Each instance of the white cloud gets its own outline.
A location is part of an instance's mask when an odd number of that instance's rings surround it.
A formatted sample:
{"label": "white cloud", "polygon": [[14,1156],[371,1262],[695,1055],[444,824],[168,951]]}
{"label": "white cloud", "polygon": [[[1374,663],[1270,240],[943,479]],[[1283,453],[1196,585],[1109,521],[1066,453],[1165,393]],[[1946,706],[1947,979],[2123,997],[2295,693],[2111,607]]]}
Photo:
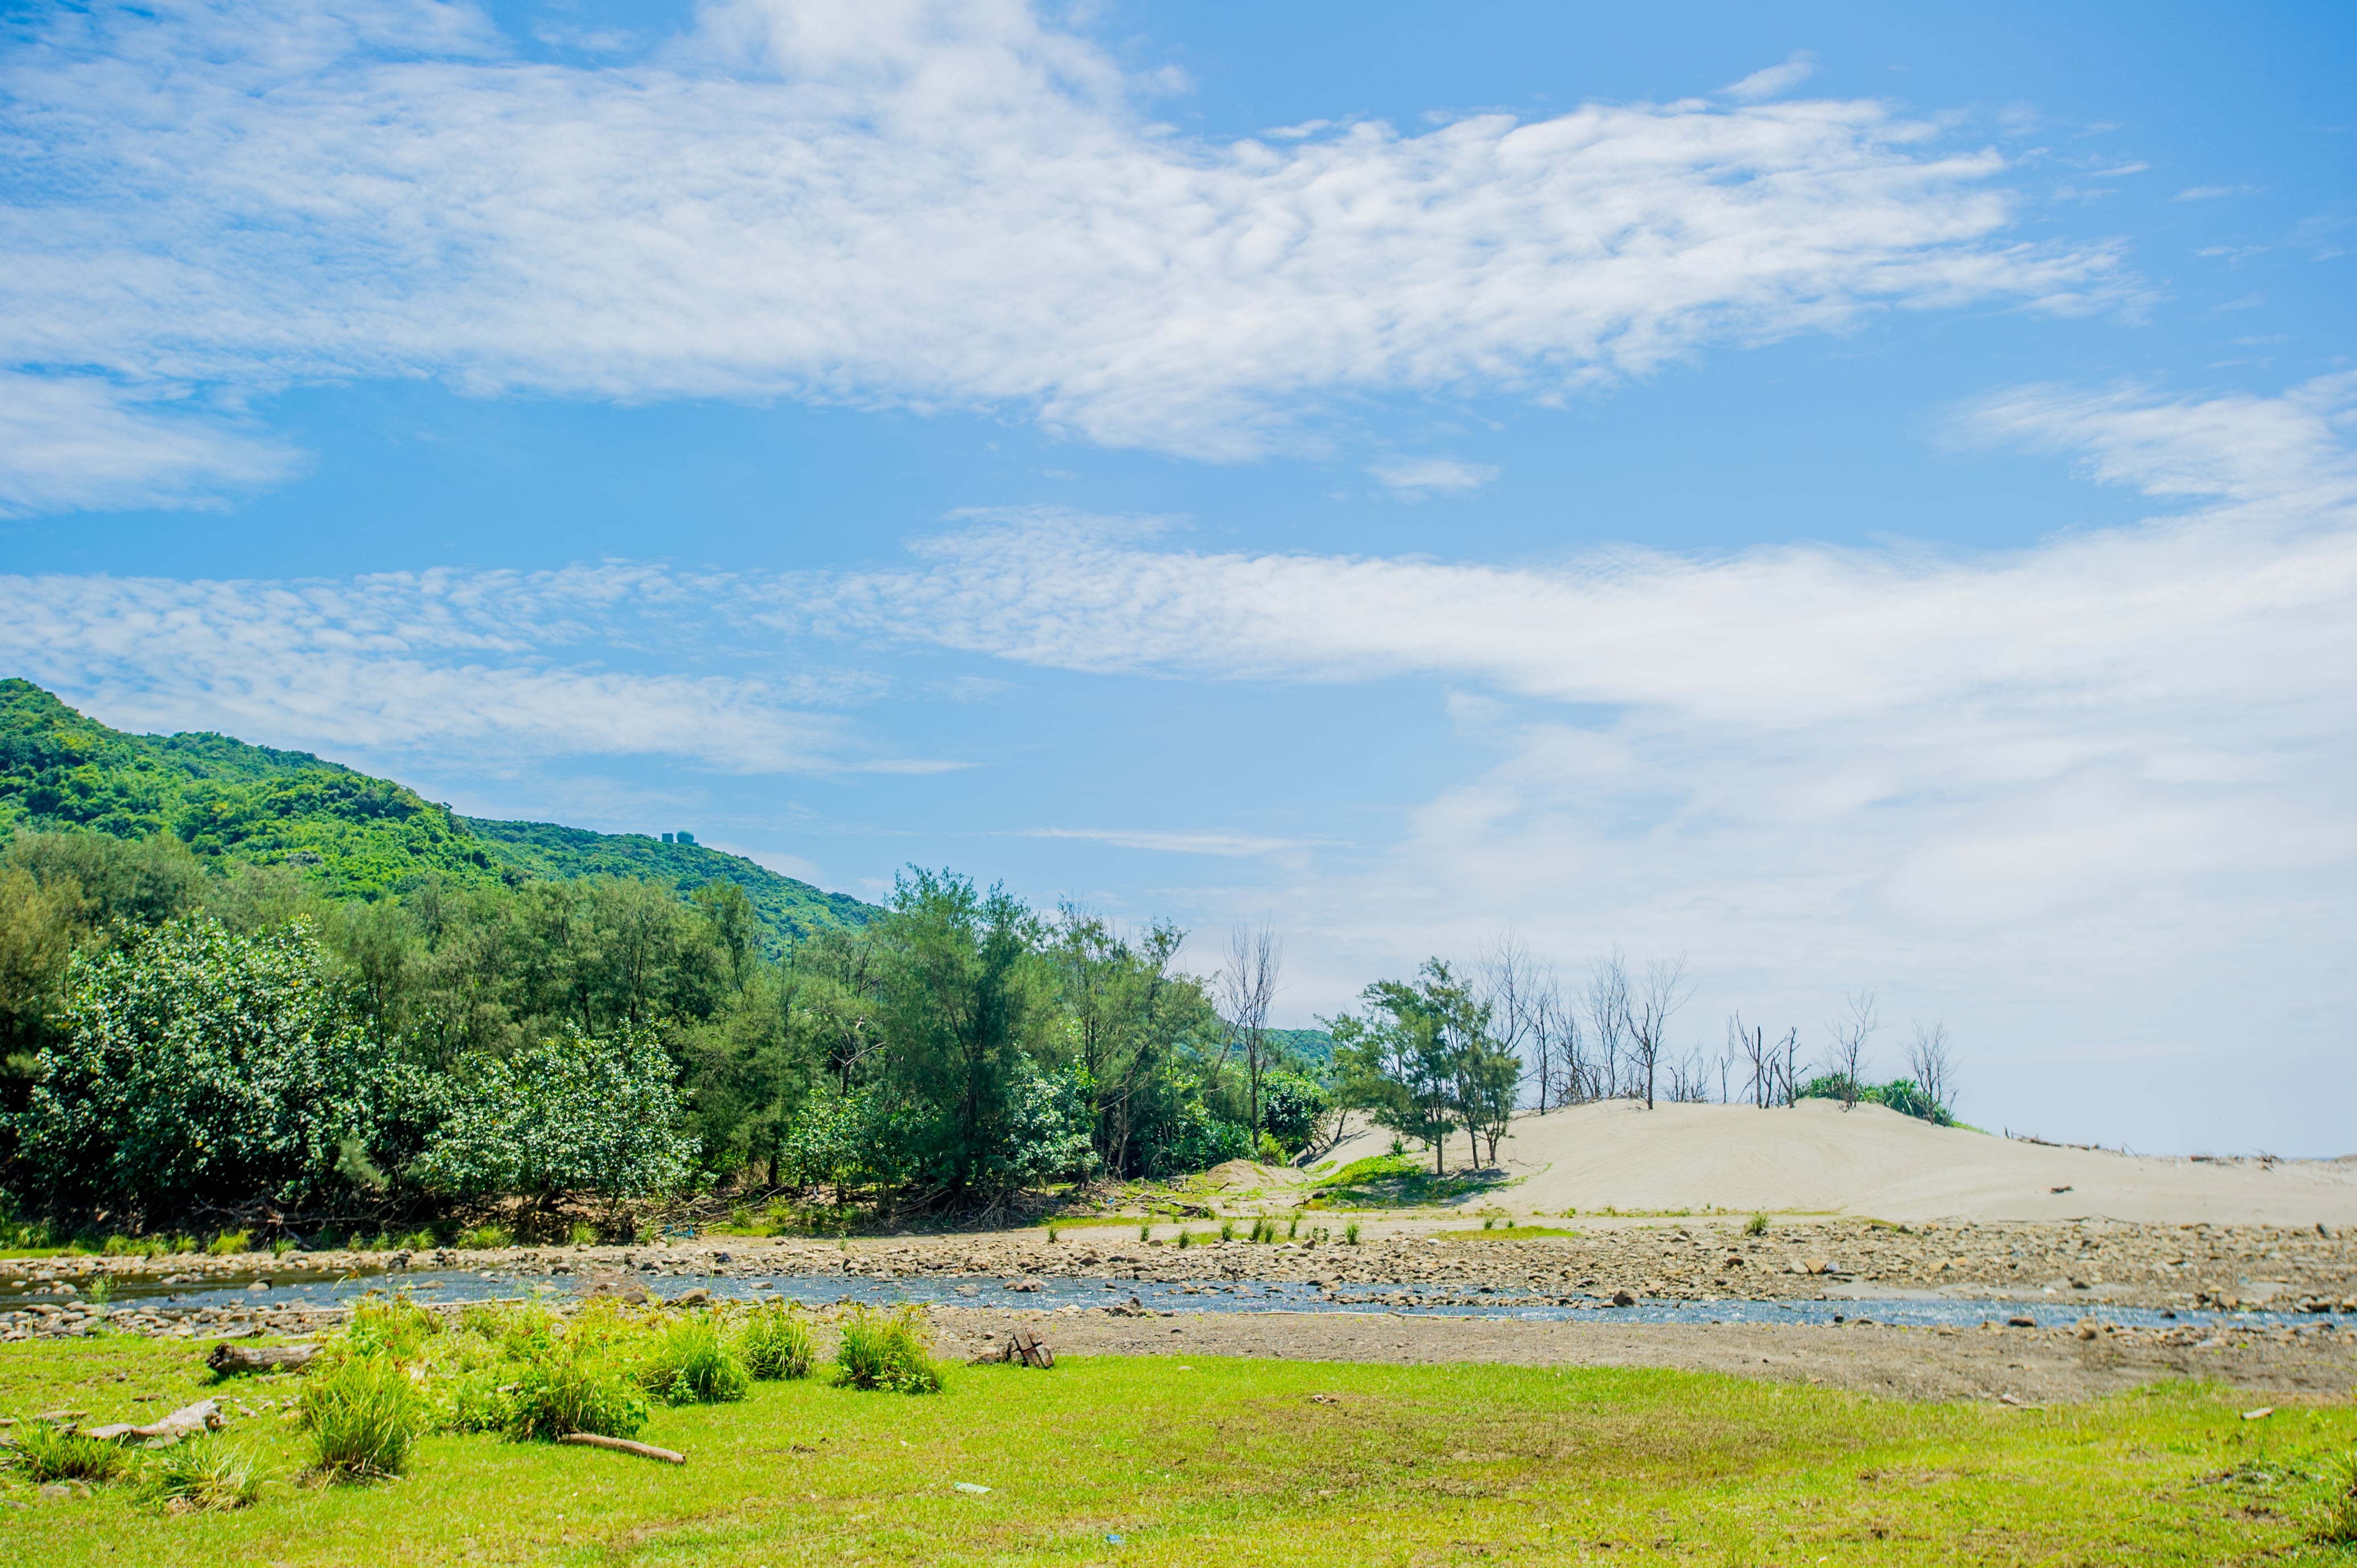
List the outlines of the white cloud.
{"label": "white cloud", "polygon": [[293,477],[303,466],[302,455],[239,422],[210,412],[175,412],[175,388],[156,389],[160,395],[147,398],[111,382],[88,376],[42,376],[0,371],[0,516],[113,508],[180,506],[193,497],[264,488]]}
{"label": "white cloud", "polygon": [[1186,552],[1067,516],[1010,515],[923,546],[913,568],[837,581],[799,612],[846,631],[883,632],[1063,669],[1299,683],[1419,677],[1494,694],[1453,706],[1468,773],[1422,804],[1396,845],[1287,879],[1283,917],[1298,936],[1303,1004],[1319,1009],[1429,951],[1469,953],[1504,924],[1573,959],[1610,943],[1693,955],[1708,985],[1695,1034],[1716,1035],[1711,1005],[1764,1007],[1805,1025],[1852,986],[1882,983],[1891,1014],[1945,1015],[1976,1041],[1982,1112],[2102,1135],[2322,1147],[2341,1136],[2330,1113],[2283,1103],[2280,1084],[2303,1081],[2334,1103],[2357,1088],[2338,1041],[2357,988],[2338,947],[2357,913],[2357,815],[2344,783],[2357,765],[2356,377],[2339,377],[2271,398],[2030,388],[1986,401],[1963,420],[1975,435],[2082,454],[2090,478],[2199,505],[2197,512],[1978,556],[1785,546],[1704,557],[1629,550],[1521,569],[1413,560]]}
{"label": "white cloud", "polygon": [[48,13],[0,61],[0,122],[16,174],[0,225],[0,365],[92,367],[141,384],[274,386],[317,378],[437,375],[466,390],[621,398],[791,396],[853,403],[1023,410],[1088,440],[1225,458],[1312,438],[1317,418],[1369,391],[1471,388],[1547,398],[1719,345],[1843,328],[1876,309],[1991,301],[2089,309],[2117,285],[2110,252],[2014,242],[1998,156],[1942,146],[1934,127],[1864,102],[1589,105],[1544,122],[1483,114],[1416,135],[1357,122],[1280,140],[1196,141],[1146,122],[1137,101],[1164,83],[1128,80],[1108,56],[1016,4],[725,2],[648,63],[594,67],[521,61],[474,8],[412,0],[267,7],[183,1]]}
{"label": "white cloud", "polygon": [[1722,90],[1728,96],[1748,102],[1777,97],[1788,91],[1813,74],[1816,70],[1813,54],[1808,51],[1798,51],[1782,63],[1756,71]]}
{"label": "white cloud", "polygon": [[2177,201],[2189,201],[2216,199],[2251,192],[2254,188],[2247,186],[2213,186],[2191,187],[2179,191],[2171,199]]}
{"label": "white cloud", "polygon": [[1144,830],[1051,828],[1024,831],[1019,836],[1084,841],[1136,850],[1238,858],[1261,858],[1293,854],[1327,842],[1228,832]]}
{"label": "white cloud", "polygon": [[[684,661],[679,627],[700,619],[732,589],[726,580],[680,579],[652,569],[613,565],[538,574],[431,572],[338,581],[202,582],[68,576],[0,576],[0,666],[51,687],[118,727],[212,728],[274,744],[345,755],[468,756],[481,763],[567,756],[664,754],[729,772],[930,771],[944,764],[876,755],[836,714],[813,708],[875,696],[877,683],[865,675],[689,676],[660,667]],[[614,669],[608,660],[636,654],[655,670]]]}
{"label": "white cloud", "polygon": [[1405,458],[1374,464],[1368,471],[1397,497],[1412,499],[1437,493],[1448,494],[1469,493],[1495,479],[1499,472],[1495,467],[1438,458]]}

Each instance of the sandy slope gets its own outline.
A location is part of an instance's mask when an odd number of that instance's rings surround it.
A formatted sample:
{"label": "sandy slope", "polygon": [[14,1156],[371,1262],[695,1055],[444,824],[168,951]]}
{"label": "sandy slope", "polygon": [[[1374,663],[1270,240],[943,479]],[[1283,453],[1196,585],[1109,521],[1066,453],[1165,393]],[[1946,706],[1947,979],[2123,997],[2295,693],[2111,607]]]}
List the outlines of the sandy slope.
{"label": "sandy slope", "polygon": [[[1525,1210],[1706,1208],[1846,1213],[1897,1220],[1943,1219],[2054,1220],[2090,1217],[2155,1222],[2357,1225],[2357,1161],[2213,1164],[2046,1146],[1925,1123],[1872,1105],[1846,1112],[1829,1101],[1768,1112],[1746,1106],[1661,1104],[1650,1112],[1633,1101],[1611,1101],[1522,1118],[1501,1151],[1501,1163],[1522,1181],[1500,1198],[1510,1209]],[[1390,1135],[1372,1131],[1355,1134],[1326,1157],[1344,1162],[1383,1152]],[[1449,1149],[1452,1168],[1469,1158],[1461,1137]]]}

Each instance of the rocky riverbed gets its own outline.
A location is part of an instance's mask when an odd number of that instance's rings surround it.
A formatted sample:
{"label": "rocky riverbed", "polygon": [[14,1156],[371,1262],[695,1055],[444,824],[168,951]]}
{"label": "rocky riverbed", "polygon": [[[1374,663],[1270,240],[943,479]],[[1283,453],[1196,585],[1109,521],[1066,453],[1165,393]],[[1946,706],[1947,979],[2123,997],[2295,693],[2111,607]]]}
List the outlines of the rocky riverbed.
{"label": "rocky riverbed", "polygon": [[[1423,1217],[1370,1221],[1355,1245],[1306,1225],[1292,1240],[1218,1240],[1213,1227],[1197,1224],[1185,1249],[1167,1224],[1149,1241],[1107,1226],[1073,1227],[1050,1242],[1042,1231],[822,1240],[795,1238],[719,1238],[628,1246],[154,1258],[78,1257],[0,1263],[0,1337],[91,1331],[101,1321],[134,1332],[180,1335],[223,1331],[304,1332],[339,1320],[339,1310],[303,1297],[301,1284],[368,1274],[391,1287],[419,1270],[468,1271],[520,1295],[536,1285],[570,1295],[597,1285],[652,1299],[678,1294],[672,1278],[840,1277],[847,1281],[1083,1278],[1212,1289],[1254,1281],[1304,1286],[1327,1305],[1523,1307],[1631,1300],[1691,1303],[1892,1297],[1908,1294],[2086,1307],[2357,1314],[2357,1241],[2335,1229],[2099,1222],[1890,1225],[1846,1220],[1780,1221],[1753,1235],[1736,1219],[1582,1220],[1573,1235],[1455,1229]],[[205,1297],[200,1307],[174,1304],[173,1295]]]}

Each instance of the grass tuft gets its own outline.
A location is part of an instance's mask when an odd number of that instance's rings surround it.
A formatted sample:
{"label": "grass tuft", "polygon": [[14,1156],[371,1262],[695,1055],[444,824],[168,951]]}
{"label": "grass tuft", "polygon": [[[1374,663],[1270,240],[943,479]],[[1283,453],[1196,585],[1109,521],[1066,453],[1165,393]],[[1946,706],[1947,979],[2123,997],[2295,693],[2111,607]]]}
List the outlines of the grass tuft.
{"label": "grass tuft", "polygon": [[834,1380],[838,1385],[865,1390],[886,1390],[914,1394],[939,1391],[944,1384],[940,1368],[932,1357],[927,1323],[920,1308],[911,1304],[885,1316],[862,1305],[853,1305],[842,1319]]}
{"label": "grass tuft", "polygon": [[1744,1229],[1744,1234],[1756,1237],[1764,1234],[1770,1226],[1767,1215],[1762,1212],[1756,1212],[1750,1216]]}
{"label": "grass tuft", "polygon": [[141,1478],[143,1492],[173,1511],[226,1511],[253,1505],[274,1475],[253,1449],[210,1434],[191,1438],[164,1451],[149,1463]]}
{"label": "grass tuft", "polygon": [[1361,1223],[1355,1219],[1345,1223],[1344,1239],[1346,1244],[1357,1245],[1361,1239]]}
{"label": "grass tuft", "polygon": [[119,1477],[128,1466],[128,1457],[121,1446],[44,1422],[36,1422],[16,1442],[15,1462],[35,1484],[75,1480],[102,1483]]}
{"label": "grass tuft", "polygon": [[456,1244],[460,1250],[487,1251],[505,1248],[513,1244],[513,1239],[508,1230],[494,1223],[485,1223],[462,1231],[457,1239]]}
{"label": "grass tuft", "polygon": [[251,1243],[251,1232],[244,1230],[224,1230],[216,1235],[206,1249],[208,1253],[218,1256],[226,1256],[242,1254],[249,1251]]}
{"label": "grass tuft", "polygon": [[426,1424],[423,1402],[406,1369],[387,1356],[353,1354],[306,1377],[299,1408],[302,1423],[311,1439],[317,1473],[334,1482],[360,1482],[399,1475],[404,1471],[414,1444]]}
{"label": "grass tuft", "polygon": [[2313,1538],[2321,1543],[2341,1546],[2357,1545],[2357,1448],[2331,1459],[2327,1467],[2328,1480],[2333,1488],[2312,1531]]}
{"label": "grass tuft", "polygon": [[774,1300],[754,1310],[739,1335],[735,1350],[751,1377],[763,1380],[790,1380],[810,1377],[814,1359],[808,1326],[798,1305]]}
{"label": "grass tuft", "polygon": [[744,1399],[752,1380],[745,1366],[724,1343],[713,1317],[699,1312],[670,1323],[661,1331],[640,1369],[640,1381],[648,1391],[673,1405],[729,1402]]}

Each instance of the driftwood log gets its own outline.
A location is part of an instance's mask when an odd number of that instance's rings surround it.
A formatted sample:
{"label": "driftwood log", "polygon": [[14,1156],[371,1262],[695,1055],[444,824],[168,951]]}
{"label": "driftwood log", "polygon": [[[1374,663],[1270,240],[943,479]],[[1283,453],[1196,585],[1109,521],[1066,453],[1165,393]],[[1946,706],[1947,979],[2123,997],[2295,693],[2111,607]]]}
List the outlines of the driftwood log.
{"label": "driftwood log", "polygon": [[301,1369],[318,1353],[316,1345],[288,1345],[250,1348],[225,1341],[218,1344],[207,1359],[207,1366],[221,1376],[261,1371]]}
{"label": "driftwood log", "polygon": [[221,1428],[225,1423],[217,1401],[208,1399],[178,1410],[151,1424],[115,1423],[88,1429],[84,1435],[103,1441],[122,1441],[136,1438],[168,1446],[185,1437]]}
{"label": "driftwood log", "polygon": [[638,1442],[587,1433],[573,1433],[561,1435],[555,1440],[561,1444],[592,1446],[624,1453],[674,1465],[684,1465],[687,1456],[681,1453]]}

